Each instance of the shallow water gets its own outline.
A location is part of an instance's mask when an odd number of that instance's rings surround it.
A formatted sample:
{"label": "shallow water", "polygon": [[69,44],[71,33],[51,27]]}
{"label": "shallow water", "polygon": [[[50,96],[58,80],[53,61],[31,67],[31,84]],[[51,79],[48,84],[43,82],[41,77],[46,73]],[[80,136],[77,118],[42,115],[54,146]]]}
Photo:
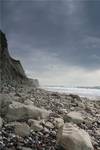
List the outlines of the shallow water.
{"label": "shallow water", "polygon": [[74,88],[62,87],[58,86],[60,87],[52,86],[54,87],[45,86],[47,87],[42,87],[45,89],[49,91],[53,91],[63,93],[72,94],[76,94],[82,97],[86,97],[91,99],[92,100],[96,99],[99,100],[100,100],[100,89],[96,89],[86,88]]}

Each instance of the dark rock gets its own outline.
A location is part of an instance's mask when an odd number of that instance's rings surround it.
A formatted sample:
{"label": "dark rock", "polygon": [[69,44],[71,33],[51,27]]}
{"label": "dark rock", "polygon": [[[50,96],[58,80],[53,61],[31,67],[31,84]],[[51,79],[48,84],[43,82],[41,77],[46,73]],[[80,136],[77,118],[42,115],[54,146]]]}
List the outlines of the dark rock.
{"label": "dark rock", "polygon": [[11,57],[9,53],[8,48],[7,40],[5,35],[1,30],[0,33],[0,84],[1,90],[2,92],[3,85],[7,85],[5,86],[11,85],[15,86],[19,84],[20,84],[24,85],[23,84],[27,85],[31,86],[30,85],[35,87],[39,86],[38,80],[34,80],[27,78],[27,77],[21,64],[19,60],[16,60]]}

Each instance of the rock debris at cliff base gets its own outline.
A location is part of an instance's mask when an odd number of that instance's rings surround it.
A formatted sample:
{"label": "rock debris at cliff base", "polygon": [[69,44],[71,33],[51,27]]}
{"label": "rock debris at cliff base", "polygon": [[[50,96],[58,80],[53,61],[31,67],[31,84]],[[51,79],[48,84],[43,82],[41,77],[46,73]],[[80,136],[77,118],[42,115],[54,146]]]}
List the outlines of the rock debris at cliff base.
{"label": "rock debris at cliff base", "polygon": [[[0,107],[1,107],[0,111],[2,120],[0,124],[1,128],[0,135],[0,145],[1,149],[14,150],[12,149],[30,150],[71,150],[71,145],[74,141],[76,143],[73,148],[73,150],[92,150],[94,147],[94,150],[100,150],[100,101],[91,101],[85,98],[81,98],[76,95],[72,95],[60,94],[56,92],[52,92],[46,91],[42,89],[23,88],[19,88],[12,91],[11,90],[5,91],[0,96]],[[84,141],[84,136],[88,137],[90,141]],[[81,133],[85,132],[83,137],[79,138]],[[77,140],[74,138],[77,130]],[[62,137],[65,142],[62,142]],[[70,139],[70,142],[66,142]],[[60,132],[60,139],[59,135]]]}

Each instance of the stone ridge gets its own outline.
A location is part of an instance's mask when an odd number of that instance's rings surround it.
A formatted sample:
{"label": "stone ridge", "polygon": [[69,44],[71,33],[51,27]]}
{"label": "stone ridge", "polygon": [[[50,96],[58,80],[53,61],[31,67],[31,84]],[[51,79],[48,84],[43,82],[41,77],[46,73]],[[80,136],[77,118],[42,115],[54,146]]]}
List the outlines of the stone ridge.
{"label": "stone ridge", "polygon": [[8,50],[8,46],[6,37],[4,33],[0,30],[0,87],[1,87],[5,84],[10,84],[16,86],[14,85],[20,84],[25,85],[23,84],[28,85],[30,85],[35,86],[39,84],[37,83],[35,83],[39,81],[35,80],[31,80],[28,78],[27,77],[21,64],[19,60],[16,60],[11,57]]}
{"label": "stone ridge", "polygon": [[7,48],[8,44],[7,45],[7,40],[5,35],[0,29],[0,50],[6,48]]}

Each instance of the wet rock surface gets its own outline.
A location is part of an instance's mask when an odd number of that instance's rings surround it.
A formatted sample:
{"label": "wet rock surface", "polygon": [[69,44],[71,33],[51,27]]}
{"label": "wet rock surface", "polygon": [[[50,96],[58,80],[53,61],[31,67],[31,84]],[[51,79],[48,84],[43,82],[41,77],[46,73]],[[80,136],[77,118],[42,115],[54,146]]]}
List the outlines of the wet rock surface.
{"label": "wet rock surface", "polygon": [[[60,94],[56,92],[52,92],[46,91],[42,89],[30,88],[23,88],[19,87],[15,88],[14,87],[10,88],[7,87],[8,91],[5,91],[5,86],[4,89],[0,95],[1,102],[0,111],[1,116],[2,120],[2,125],[0,131],[0,150],[63,150],[66,148],[62,145],[64,144],[57,143],[57,135],[61,128],[62,129],[65,123],[68,122],[72,123],[78,127],[79,129],[83,129],[89,136],[91,142],[94,148],[94,150],[100,150],[100,101],[91,101],[86,98],[80,98],[80,97],[76,95],[72,95]],[[68,118],[70,113],[71,115],[69,121],[65,120],[66,115]],[[21,130],[23,134],[18,134],[21,128],[27,130]],[[40,116],[41,113],[37,113],[38,111],[43,113],[44,118]],[[9,112],[9,108],[10,107],[14,110]],[[12,118],[11,115],[12,115],[14,119],[9,119],[8,115]],[[72,150],[76,150],[74,146]],[[15,108],[15,104],[19,104],[16,106]],[[33,113],[35,115],[32,115],[32,111]],[[30,105],[31,107],[31,112],[30,109]],[[24,109],[23,111],[23,107],[24,105]],[[62,133],[61,131],[61,135],[62,137]],[[78,149],[82,150],[82,148]],[[33,116],[36,115],[36,117]],[[8,97],[8,102],[7,100]],[[16,130],[17,127],[17,132]]]}

